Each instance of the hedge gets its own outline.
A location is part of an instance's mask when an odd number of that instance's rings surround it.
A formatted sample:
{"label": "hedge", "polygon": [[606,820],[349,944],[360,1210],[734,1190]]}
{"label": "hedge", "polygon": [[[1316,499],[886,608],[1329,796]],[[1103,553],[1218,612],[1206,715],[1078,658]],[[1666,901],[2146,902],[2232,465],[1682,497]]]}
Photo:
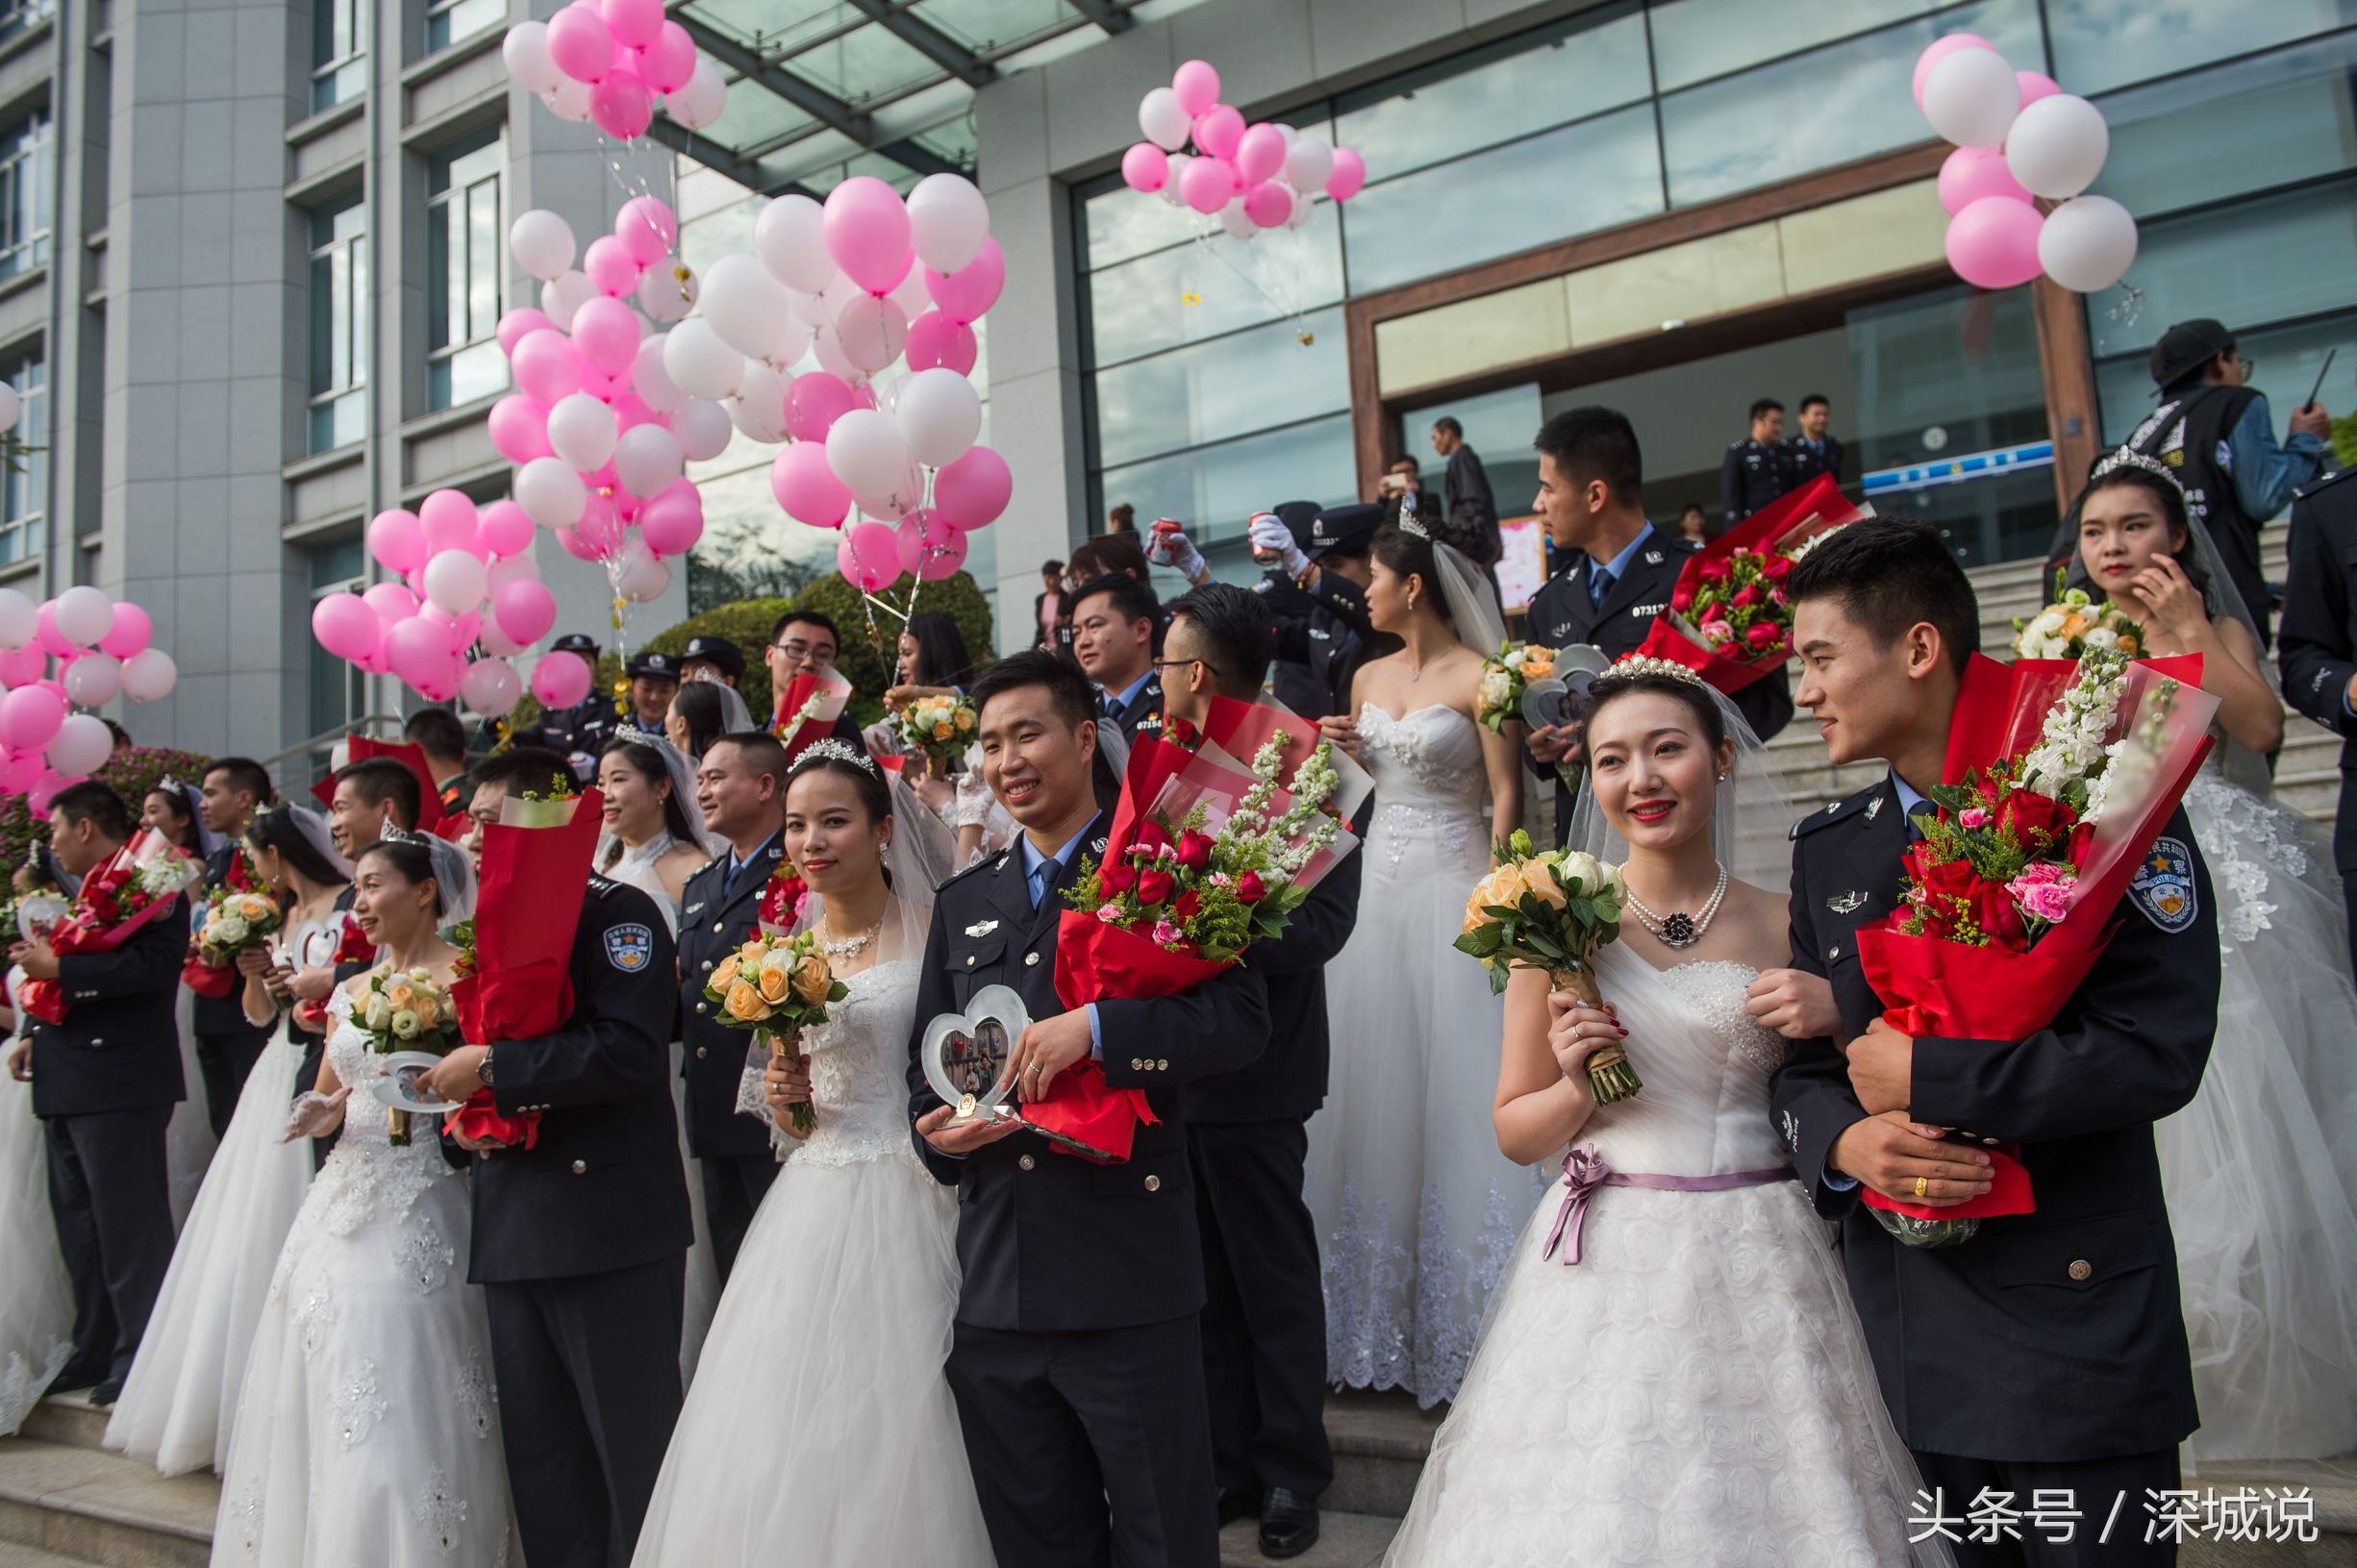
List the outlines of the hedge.
{"label": "hedge", "polygon": [[[118,748],[92,777],[113,786],[128,805],[135,823],[147,791],[165,779],[193,785],[201,784],[203,774],[213,765],[211,757],[165,747],[136,747]],[[23,862],[31,844],[47,831],[46,823],[32,816],[27,796],[20,794],[0,795],[0,855],[9,870]]]}

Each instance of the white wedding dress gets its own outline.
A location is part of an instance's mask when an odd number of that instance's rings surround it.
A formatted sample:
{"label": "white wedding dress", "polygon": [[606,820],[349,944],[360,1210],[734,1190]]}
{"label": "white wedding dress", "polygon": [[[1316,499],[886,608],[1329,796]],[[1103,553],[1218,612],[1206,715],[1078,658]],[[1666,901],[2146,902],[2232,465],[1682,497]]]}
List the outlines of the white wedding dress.
{"label": "white wedding dress", "polygon": [[[310,1140],[285,1141],[289,1104],[308,1040],[283,1018],[247,1076],[232,1119],[184,1228],[127,1380],[105,1432],[104,1445],[171,1474],[225,1464],[249,1355],[278,1258],[313,1179]],[[300,967],[331,963],[344,918],[339,913],[272,940],[272,958]]]}
{"label": "white wedding dress", "polygon": [[1745,1017],[1744,995],[1757,971],[1723,959],[1658,969],[1617,945],[1601,951],[1596,979],[1624,1024],[1644,1086],[1640,1097],[1597,1109],[1577,1139],[1624,1176],[1750,1176],[1749,1183],[1705,1192],[1612,1185],[1593,1190],[1577,1241],[1567,1226],[1552,1257],[1542,1257],[1563,1210],[1551,1193],[1522,1233],[1468,1376],[1434,1444],[1387,1566],[1574,1568],[1669,1563],[1688,1568],[1872,1568],[1946,1559],[1907,1545],[1909,1509],[1920,1479],[1889,1420],[1830,1237],[1793,1179],[1757,1180],[1790,1162],[1768,1116],[1768,1082],[1785,1043]]}
{"label": "white wedding dress", "polygon": [[[0,1075],[0,1255],[8,1263],[0,1272],[0,1437],[14,1433],[70,1357],[75,1307],[48,1197],[46,1130],[32,1109],[32,1086]],[[21,971],[11,967],[6,978],[13,1004]]]}
{"label": "white wedding dress", "polygon": [[1358,715],[1366,763],[1375,780],[1374,810],[1363,849],[1364,878],[1355,932],[1325,971],[1332,1058],[1325,1108],[1309,1123],[1305,1187],[1322,1250],[1330,1380],[1344,1386],[1409,1389],[1425,1407],[1453,1397],[1465,1374],[1490,1293],[1503,1276],[1512,1243],[1549,1180],[1545,1171],[1514,1165],[1499,1154],[1492,1122],[1504,1009],[1478,962],[1454,951],[1467,896],[1490,868],[1490,836],[1482,812],[1488,787],[1478,727],[1444,704],[1417,708],[1397,720],[1369,702]]}
{"label": "white wedding dress", "polygon": [[848,978],[849,996],[805,1036],[818,1128],[791,1151],[744,1240],[669,1447],[633,1559],[641,1568],[741,1568],[782,1562],[988,1568],[993,1560],[973,1488],[956,1409],[943,1375],[961,1278],[955,1251],[956,1198],[922,1167],[910,1141],[906,1074],[918,960],[895,958]]}
{"label": "white wedding dress", "polygon": [[2357,1141],[2356,992],[2347,970],[2344,911],[2326,836],[2307,821],[2230,782],[2213,765],[2199,773],[2184,803],[2214,888],[2222,961],[2218,1032],[2200,1088],[2191,1105],[2154,1127],[2177,1259],[2201,1426],[2183,1450],[2190,1459],[2329,1457],[2357,1449]]}
{"label": "white wedding dress", "polygon": [[166,1152],[170,1203],[176,1231],[187,1224],[215,1151],[216,1141],[213,1132],[202,1072],[197,1057],[194,1028],[194,995],[184,983],[176,987],[174,1017],[181,1053],[186,1096],[174,1107],[166,1131]]}
{"label": "white wedding dress", "polygon": [[288,1568],[496,1568],[510,1559],[511,1515],[481,1291],[465,1282],[470,1213],[464,1180],[445,1160],[432,1117],[420,1117],[410,1146],[389,1143],[386,1111],[368,1092],[384,1064],[350,1020],[350,992],[338,989],[326,1058],[350,1094],[341,1136],[312,1185],[278,1261],[248,1366],[224,1475],[212,1562]]}

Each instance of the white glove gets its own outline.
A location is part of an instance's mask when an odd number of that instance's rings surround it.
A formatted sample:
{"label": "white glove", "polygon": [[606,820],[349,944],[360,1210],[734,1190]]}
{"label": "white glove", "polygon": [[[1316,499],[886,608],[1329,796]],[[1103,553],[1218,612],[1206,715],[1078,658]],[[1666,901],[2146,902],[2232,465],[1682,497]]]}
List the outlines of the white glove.
{"label": "white glove", "polygon": [[1310,560],[1295,542],[1291,529],[1274,513],[1263,512],[1254,515],[1249,525],[1248,535],[1250,547],[1256,556],[1273,556],[1289,576],[1297,578],[1309,568]]}
{"label": "white glove", "polygon": [[315,1090],[306,1090],[293,1101],[282,1142],[291,1142],[302,1136],[321,1137],[334,1131],[341,1123],[345,1103],[351,1093],[348,1085],[330,1095],[323,1095]]}
{"label": "white glove", "polygon": [[1197,547],[1179,530],[1158,530],[1154,531],[1150,560],[1176,569],[1191,583],[1198,582],[1207,575],[1206,564]]}

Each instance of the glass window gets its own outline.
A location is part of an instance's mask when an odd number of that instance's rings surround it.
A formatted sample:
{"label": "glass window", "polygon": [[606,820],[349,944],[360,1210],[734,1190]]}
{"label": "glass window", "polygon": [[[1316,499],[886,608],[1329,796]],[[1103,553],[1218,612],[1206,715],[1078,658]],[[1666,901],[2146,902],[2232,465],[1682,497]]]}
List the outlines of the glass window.
{"label": "glass window", "polygon": [[56,10],[56,0],[0,0],[0,42],[13,38],[53,16]]}
{"label": "glass window", "polygon": [[788,71],[853,105],[917,82],[941,78],[945,73],[922,53],[879,24],[852,27],[832,39],[790,55],[782,62]]}
{"label": "glass window", "polygon": [[1182,205],[1145,197],[1117,182],[1084,203],[1087,265],[1091,268],[1104,268],[1128,260],[1188,242],[1198,234],[1216,231],[1216,222]]}
{"label": "glass window", "polygon": [[1111,465],[1219,440],[1266,427],[1273,416],[1291,420],[1348,408],[1349,393],[1341,310],[1333,307],[1305,317],[1300,326],[1285,321],[1111,368],[1095,377],[1100,460]]}
{"label": "glass window", "polygon": [[1094,362],[1100,365],[1141,357],[1332,304],[1342,297],[1341,240],[1328,205],[1301,231],[1268,230],[1250,241],[1237,240],[1216,230],[1196,242],[1159,252],[1091,275],[1087,280]]}
{"label": "glass window", "polygon": [[2357,71],[2357,37],[2339,37],[2108,96],[2101,106],[2111,129],[2110,150],[2095,188],[2144,217],[2249,194],[2257,187],[2286,186],[2357,167],[2357,95],[2352,92],[2352,73]]}
{"label": "glass window", "polygon": [[366,31],[368,12],[364,0],[313,0],[313,61],[312,107],[315,113],[360,94],[366,87]]}
{"label": "glass window", "polygon": [[429,408],[444,410],[503,390],[510,384],[505,361],[494,336],[501,307],[504,253],[500,189],[504,157],[503,133],[495,129],[429,158],[427,223],[429,331]]}
{"label": "glass window", "polygon": [[1286,499],[1306,499],[1336,506],[1357,500],[1353,446],[1347,414],[1322,418],[1194,451],[1106,470],[1100,477],[1104,510],[1124,502],[1134,505],[1141,519],[1166,516],[1188,523],[1190,535],[1213,558],[1216,546],[1227,545],[1226,556],[1244,556],[1243,535],[1249,515]]}
{"label": "glass window", "polygon": [[[2250,385],[2266,395],[2277,440],[2287,436],[2289,415],[2326,371],[2326,355],[2341,351],[2319,396],[2328,409],[2346,409],[2351,385],[2348,348],[2357,338],[2357,311],[2274,328],[2236,332],[2236,348],[2255,364]],[[2096,369],[2101,428],[2106,445],[2120,444],[2158,404],[2146,350],[2098,361]]]}
{"label": "glass window", "polygon": [[36,349],[0,363],[0,380],[15,389],[21,401],[21,412],[13,434],[25,444],[0,473],[0,561],[14,562],[42,552],[47,493],[48,461],[43,443],[47,429],[45,365],[40,350]]}
{"label": "glass window", "polygon": [[507,15],[507,0],[433,0],[426,14],[425,53],[431,54],[471,36],[495,23],[504,22]]}
{"label": "glass window", "polygon": [[2068,91],[2086,94],[2183,70],[2215,60],[2251,53],[2357,22],[2357,0],[2266,0],[2265,4],[2225,4],[2216,0],[2046,0],[2046,23],[2054,53],[2056,77]]}
{"label": "glass window", "polygon": [[2091,345],[2098,359],[2145,351],[2171,323],[2194,317],[2214,317],[2240,334],[2260,325],[2336,311],[2357,304],[2357,182],[2344,182],[2144,226],[2128,283],[2142,293],[2130,311],[2125,286],[2088,297]]}
{"label": "glass window", "polygon": [[[1432,449],[1431,433],[1434,422],[1444,415],[1458,419],[1467,444],[1481,461],[1499,515],[1509,519],[1529,512],[1539,483],[1538,454],[1531,445],[1546,415],[1537,385],[1526,384],[1416,409],[1402,414],[1399,420],[1399,453],[1417,460],[1427,507],[1437,508],[1444,504],[1446,461]],[[1582,394],[1573,403],[1592,401]]]}
{"label": "glass window", "polygon": [[1062,0],[915,0],[907,9],[972,50],[1003,49],[1046,34],[1062,31],[1074,22],[1076,13]]}
{"label": "glass window", "polygon": [[2018,69],[2039,69],[2044,60],[2036,0],[1982,0],[1981,4],[1956,9],[1662,98],[1659,102],[1670,204],[1682,206],[1784,181],[1824,167],[1932,138],[1932,133],[1907,92],[1893,89],[1893,71],[1904,69],[1937,36],[1964,30],[1990,38]]}
{"label": "glass window", "polygon": [[1660,90],[1667,91],[1913,17],[1935,9],[1941,0],[1813,0],[1808,6],[1778,9],[1772,27],[1764,26],[1756,0],[1658,0],[1650,9],[1653,63]]}
{"label": "glass window", "polygon": [[313,213],[311,224],[311,350],[309,450],[315,454],[361,439],[364,434],[369,291],[364,201],[356,193],[340,207]]}
{"label": "glass window", "polygon": [[1342,217],[1350,289],[1355,296],[1661,212],[1661,170],[1651,107],[1639,105],[1368,187],[1347,205]]}
{"label": "glass window", "polygon": [[12,277],[47,263],[50,258],[52,220],[52,141],[49,116],[44,109],[0,132],[0,278]]}

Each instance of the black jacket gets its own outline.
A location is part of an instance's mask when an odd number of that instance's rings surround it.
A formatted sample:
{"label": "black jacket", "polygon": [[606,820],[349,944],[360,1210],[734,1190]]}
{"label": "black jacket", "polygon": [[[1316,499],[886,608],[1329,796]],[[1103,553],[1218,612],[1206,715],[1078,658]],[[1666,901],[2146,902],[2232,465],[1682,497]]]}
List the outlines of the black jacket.
{"label": "black jacket", "polygon": [[1720,530],[1744,520],[1794,486],[1789,452],[1783,444],[1768,444],[1747,437],[1732,444],[1722,459],[1720,481]]}
{"label": "black jacket", "polygon": [[1346,710],[1355,670],[1382,645],[1393,643],[1374,631],[1367,613],[1363,589],[1336,572],[1324,571],[1311,589],[1303,590],[1280,573],[1267,573],[1253,585],[1270,611],[1277,643],[1268,684],[1279,700],[1304,717],[1316,719]]}
{"label": "black jacket", "polygon": [[1460,444],[1448,457],[1444,473],[1445,506],[1443,515],[1432,521],[1439,536],[1467,556],[1474,563],[1485,568],[1492,567],[1503,554],[1497,506],[1483,464],[1470,445]]}
{"label": "black jacket", "polygon": [[155,915],[112,953],[60,956],[60,987],[68,1006],[64,1023],[54,1025],[27,1017],[21,1030],[32,1041],[33,1110],[43,1117],[102,1113],[175,1104],[187,1097],[175,1013],[180,970],[186,957],[189,929],[187,900],[175,898],[171,907]]}
{"label": "black jacket", "polygon": [[1821,452],[1813,448],[1805,436],[1796,436],[1787,438],[1783,443],[1787,488],[1798,488],[1821,473],[1831,477],[1838,485],[1844,478],[1845,447],[1840,439],[1829,434],[1823,439]]}
{"label": "black jacket", "polygon": [[[1160,734],[1163,724],[1163,694],[1159,670],[1149,673],[1143,685],[1132,700],[1116,709],[1112,716],[1127,739],[1134,741],[1140,734]],[[1117,702],[1117,695],[1107,693],[1109,699]]]}
{"label": "black jacket", "polygon": [[680,1031],[686,1096],[686,1122],[690,1152],[699,1157],[773,1157],[767,1125],[735,1110],[739,1089],[754,1031],[724,1026],[716,1021],[717,1005],[705,1000],[702,991],[714,966],[755,933],[761,898],[771,874],[784,859],[781,833],[756,851],[728,898],[721,897],[731,859],[726,852],[691,875],[682,889],[682,911],[678,940]]}

